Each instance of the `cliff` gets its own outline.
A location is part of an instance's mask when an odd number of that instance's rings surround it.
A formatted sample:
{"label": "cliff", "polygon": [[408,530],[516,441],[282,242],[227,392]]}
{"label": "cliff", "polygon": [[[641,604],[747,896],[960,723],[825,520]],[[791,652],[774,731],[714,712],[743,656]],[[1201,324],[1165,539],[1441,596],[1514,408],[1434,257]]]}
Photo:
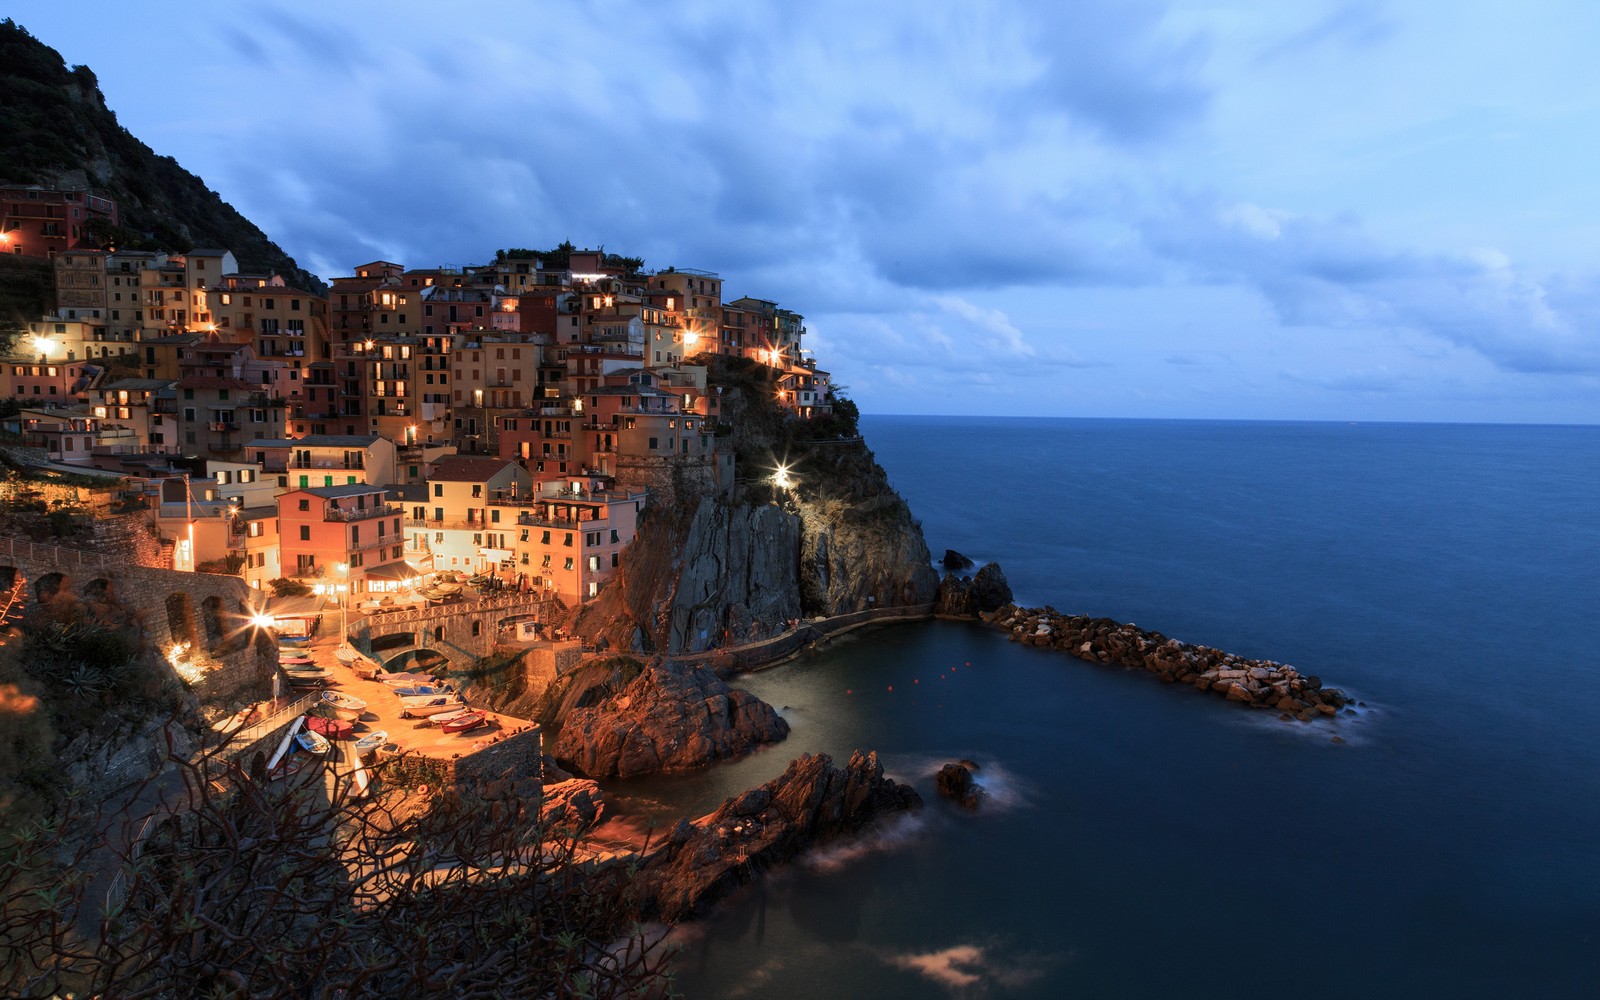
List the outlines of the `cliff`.
{"label": "cliff", "polygon": [[[792,620],[879,608],[927,605],[933,600],[939,582],[921,529],[856,430],[854,404],[841,399],[834,415],[805,420],[784,413],[774,402],[769,369],[745,359],[703,355],[692,362],[708,366],[708,382],[722,394],[724,419],[719,444],[735,451],[739,481],[731,496],[685,490],[653,501],[634,542],[623,555],[620,577],[586,608],[575,625],[583,636],[625,650],[676,653],[697,652],[760,639],[783,631]],[[772,477],[780,466],[789,472],[789,486],[776,486]]]}
{"label": "cliff", "polygon": [[98,233],[99,241],[125,249],[154,249],[181,252],[201,245],[232,249],[242,271],[253,273],[281,273],[290,284],[313,291],[324,290],[321,280],[303,269],[257,227],[170,156],[160,156],[122,127],[106,104],[94,73],[86,65],[69,69],[59,53],[7,18],[0,28],[0,183],[86,186],[118,202],[122,226]]}

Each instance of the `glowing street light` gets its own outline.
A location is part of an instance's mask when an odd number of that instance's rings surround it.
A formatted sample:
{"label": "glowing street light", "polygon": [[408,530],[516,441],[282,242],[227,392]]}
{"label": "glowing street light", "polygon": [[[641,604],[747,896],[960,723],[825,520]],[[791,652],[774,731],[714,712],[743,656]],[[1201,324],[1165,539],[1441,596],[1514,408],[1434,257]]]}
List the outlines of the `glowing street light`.
{"label": "glowing street light", "polygon": [[772,477],[772,481],[773,485],[781,489],[787,489],[792,485],[793,480],[789,473],[788,467],[784,464],[779,464]]}

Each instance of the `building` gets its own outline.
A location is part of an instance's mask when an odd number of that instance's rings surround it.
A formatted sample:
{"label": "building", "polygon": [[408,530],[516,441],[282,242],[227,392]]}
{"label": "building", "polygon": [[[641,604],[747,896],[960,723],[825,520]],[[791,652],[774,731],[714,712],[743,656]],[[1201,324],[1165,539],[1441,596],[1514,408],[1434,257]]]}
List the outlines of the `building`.
{"label": "building", "polygon": [[93,222],[113,226],[118,225],[118,210],[115,200],[96,195],[84,188],[61,188],[36,185],[0,185],[0,251],[31,257],[50,258],[79,246],[80,242],[95,239]]}
{"label": "building", "polygon": [[329,487],[343,485],[392,483],[396,478],[396,448],[394,443],[377,435],[311,435],[298,439],[256,439],[246,442],[244,460],[259,463],[265,472],[276,475],[281,486],[289,488]]}
{"label": "building", "polygon": [[405,562],[401,507],[387,502],[385,487],[359,484],[327,487],[291,488],[277,497],[280,563],[285,576],[336,586],[347,585],[350,600],[370,591],[387,591],[418,573]]}
{"label": "building", "polygon": [[498,522],[507,526],[504,532],[510,540],[512,565],[501,574],[516,573],[507,583],[522,589],[553,594],[572,605],[593,599],[613,576],[619,564],[621,550],[632,541],[647,495],[606,490],[606,477],[570,477],[565,480],[546,482],[532,496],[491,499],[491,512],[502,510],[507,515]]}
{"label": "building", "polygon": [[410,527],[414,548],[425,547],[433,554],[432,569],[502,575],[511,568],[513,556],[509,543],[511,527],[500,506],[491,506],[491,500],[528,498],[534,491],[534,479],[521,464],[501,458],[466,456],[452,456],[439,460],[427,481],[427,494],[419,519],[414,508]]}

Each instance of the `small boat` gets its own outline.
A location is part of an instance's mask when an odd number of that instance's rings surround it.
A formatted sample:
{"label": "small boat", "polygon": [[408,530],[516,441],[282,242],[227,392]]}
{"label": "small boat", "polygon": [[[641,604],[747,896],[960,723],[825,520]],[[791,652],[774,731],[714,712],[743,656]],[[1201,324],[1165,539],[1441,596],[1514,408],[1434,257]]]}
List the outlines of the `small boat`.
{"label": "small boat", "polygon": [[434,716],[429,720],[431,723],[442,727],[455,719],[469,714],[475,710],[462,704],[458,709],[445,713]]}
{"label": "small boat", "polygon": [[428,685],[432,683],[434,677],[430,674],[415,672],[390,672],[386,671],[375,675],[374,679],[392,687],[403,686]]}
{"label": "small boat", "polygon": [[454,694],[454,689],[448,686],[430,685],[397,686],[389,688],[395,695],[403,698],[408,697],[447,695]]}
{"label": "small boat", "polygon": [[289,655],[280,652],[279,659],[279,665],[311,665],[315,662],[312,657],[302,654]]}
{"label": "small boat", "polygon": [[314,733],[319,734],[331,740],[339,740],[350,739],[354,734],[354,723],[341,719],[329,719],[317,716],[307,717],[306,724],[307,729]]}
{"label": "small boat", "polygon": [[487,724],[487,713],[482,710],[472,710],[459,713],[447,721],[440,723],[440,728],[446,733],[457,733],[469,731]]}
{"label": "small boat", "polygon": [[456,710],[460,703],[454,696],[426,696],[422,697],[405,698],[401,700],[401,718],[428,717]]}
{"label": "small boat", "polygon": [[279,636],[278,640],[281,649],[283,644],[298,645],[309,643],[311,638],[308,634],[301,636]]}
{"label": "small boat", "polygon": [[339,662],[355,671],[357,675],[363,679],[373,679],[382,668],[378,662],[362,653],[349,643],[344,643],[335,649],[334,656]]}
{"label": "small boat", "polygon": [[[331,745],[326,737],[308,728],[296,734],[295,739],[301,749],[315,756],[324,756],[329,752]],[[311,720],[307,719],[308,727]]]}
{"label": "small boat", "polygon": [[333,709],[338,718],[348,720],[357,720],[364,714],[368,706],[366,701],[349,694],[337,691],[324,691],[320,696],[323,703]]}
{"label": "small boat", "polygon": [[354,744],[355,751],[359,755],[369,755],[388,742],[388,735],[386,731],[380,730],[365,735],[356,740]]}

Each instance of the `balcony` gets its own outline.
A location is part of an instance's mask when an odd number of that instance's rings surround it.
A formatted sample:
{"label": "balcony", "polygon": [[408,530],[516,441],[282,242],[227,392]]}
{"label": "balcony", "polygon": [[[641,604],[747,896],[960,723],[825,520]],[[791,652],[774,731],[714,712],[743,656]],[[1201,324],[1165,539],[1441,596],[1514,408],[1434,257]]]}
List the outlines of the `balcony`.
{"label": "balcony", "polygon": [[218,422],[214,421],[208,423],[208,428],[211,433],[222,433],[229,434],[237,432],[239,428],[237,424],[232,422]]}
{"label": "balcony", "polygon": [[378,506],[352,509],[346,508],[332,508],[327,511],[324,517],[324,521],[335,521],[344,522],[359,521],[401,513],[402,509],[399,504],[383,504]]}
{"label": "balcony", "polygon": [[399,545],[403,543],[403,538],[397,536],[382,536],[349,543],[349,551],[356,552],[394,545]]}
{"label": "balcony", "polygon": [[287,468],[295,470],[340,470],[355,471],[364,470],[364,464],[360,461],[351,462],[351,461],[327,459],[295,459],[287,463]]}

